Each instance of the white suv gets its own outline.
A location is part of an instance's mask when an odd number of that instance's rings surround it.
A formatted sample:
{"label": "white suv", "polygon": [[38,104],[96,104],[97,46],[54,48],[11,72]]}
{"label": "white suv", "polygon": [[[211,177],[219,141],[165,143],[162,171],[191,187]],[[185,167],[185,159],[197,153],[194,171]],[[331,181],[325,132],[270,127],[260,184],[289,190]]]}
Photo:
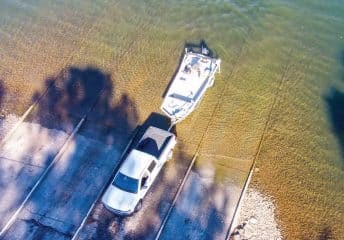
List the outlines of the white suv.
{"label": "white suv", "polygon": [[102,202],[107,209],[119,215],[129,215],[141,208],[143,199],[165,162],[171,158],[173,149],[176,143],[176,138],[174,134],[164,130],[154,127],[149,127],[135,148],[131,150],[127,157],[123,162],[115,176],[111,184],[107,189],[102,198]]}

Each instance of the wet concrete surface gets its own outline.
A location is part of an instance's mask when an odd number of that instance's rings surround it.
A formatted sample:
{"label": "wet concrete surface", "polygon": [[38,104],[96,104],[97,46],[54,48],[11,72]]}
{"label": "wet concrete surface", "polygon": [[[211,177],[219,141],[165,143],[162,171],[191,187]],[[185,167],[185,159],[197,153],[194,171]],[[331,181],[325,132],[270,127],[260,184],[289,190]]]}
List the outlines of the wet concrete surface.
{"label": "wet concrete surface", "polygon": [[[72,235],[78,226],[102,187],[108,179],[113,167],[117,163],[123,142],[127,141],[130,130],[129,126],[125,129],[127,134],[119,134],[115,145],[110,145],[98,138],[94,131],[88,130],[93,125],[85,126],[79,130],[80,135],[76,135],[70,143],[66,141],[84,115],[97,115],[110,108],[106,104],[110,99],[102,98],[102,108],[94,110],[94,104],[98,101],[101,90],[106,86],[111,93],[112,88],[108,85],[110,81],[104,73],[99,70],[90,68],[82,69],[70,68],[60,73],[63,75],[53,81],[48,79],[49,90],[30,114],[3,146],[0,152],[0,170],[2,170],[0,177],[0,192],[2,196],[0,204],[5,210],[1,212],[1,230],[20,206],[44,172],[64,146],[64,144],[69,144],[55,164],[35,190],[4,237],[4,239],[40,239],[60,236],[64,238]],[[94,137],[88,138],[82,135],[86,132]],[[116,138],[114,131],[112,137]],[[89,112],[93,108],[94,112]]]}
{"label": "wet concrete surface", "polygon": [[181,149],[177,149],[173,159],[168,162],[158,176],[152,187],[144,198],[142,209],[138,212],[133,214],[132,216],[124,217],[117,216],[105,209],[99,199],[87,220],[77,239],[154,239],[165,216],[170,206],[187,169],[187,167],[192,158],[184,154]]}
{"label": "wet concrete surface", "polygon": [[[35,192],[28,203],[3,239],[71,239],[93,202],[112,176],[112,172],[120,162],[119,156],[127,142],[137,117],[134,104],[123,95],[117,107],[104,107],[104,101],[100,101],[89,115],[81,128],[75,140],[71,143],[66,152]],[[129,217],[124,218],[116,216],[108,211],[98,202],[87,219],[86,224],[79,234],[79,239],[154,239],[176,193],[188,166],[193,156],[191,149],[196,149],[198,145],[185,142],[183,138],[179,140],[173,159],[166,165],[146,197],[141,211]],[[236,195],[239,190],[231,196],[234,185],[215,185],[207,186],[192,174],[166,226],[161,239],[177,236],[181,239],[189,238],[198,239],[217,239],[222,236],[230,222],[231,214],[230,210],[234,208]],[[50,156],[45,149],[45,145],[56,147],[56,152],[62,146],[53,137],[57,137],[58,133],[66,131],[64,141],[70,132],[74,122],[80,115],[68,110],[56,111],[61,114],[55,118],[53,114],[55,107],[44,116],[44,111],[50,108],[48,103],[39,108],[30,119],[33,123],[27,123],[30,129],[36,129],[31,126],[38,126],[38,130],[33,131],[40,135],[35,135],[29,132],[30,139],[23,140],[22,145],[28,146],[27,142],[31,142],[31,147],[26,151],[30,154],[23,154],[18,157],[22,162],[32,158],[29,162],[30,169],[23,172],[37,171],[36,176],[40,174],[40,161],[48,156],[52,159],[55,153]],[[19,134],[14,140],[12,147],[12,154],[2,157],[14,159],[13,154],[18,154],[13,147],[23,136]],[[33,185],[38,177],[31,177],[26,182],[29,186]],[[14,192],[18,195],[18,189],[26,184],[16,182],[20,187],[15,188]],[[60,129],[60,131],[45,128],[39,125],[40,121],[46,127]],[[34,153],[42,154],[29,158],[24,157]],[[41,147],[35,139],[40,139],[44,143]],[[183,225],[183,233],[178,230],[178,225]],[[21,192],[24,198],[30,188],[26,191]],[[58,124],[63,115],[65,120]],[[209,198],[209,195],[214,195],[216,199]],[[50,100],[55,98],[48,94]],[[19,174],[13,174],[14,179]]]}
{"label": "wet concrete surface", "polygon": [[56,239],[63,239],[67,236],[71,237],[79,225],[104,184],[106,183],[114,167],[118,162],[120,153],[117,148],[77,135],[74,140],[40,186],[36,190],[14,224],[7,233],[4,239],[35,239],[53,237]]}
{"label": "wet concrete surface", "polygon": [[3,210],[0,213],[0,227],[2,228],[20,205],[37,181],[46,168],[51,162],[68,137],[68,134],[61,131],[51,130],[44,128],[37,124],[33,124],[23,123],[5,144],[0,152],[1,159],[0,164],[1,173],[0,180],[0,191],[1,195],[0,204]]}
{"label": "wet concrete surface", "polygon": [[[214,168],[208,166],[202,169],[193,169],[188,177],[181,193],[164,227],[159,239],[224,239],[232,219],[235,208],[241,192],[241,186],[237,185],[230,177],[228,182],[223,180],[219,182],[216,182]],[[177,149],[174,157],[165,167],[144,199],[142,209],[131,216],[125,217],[117,216],[106,209],[102,204],[99,198],[96,204],[79,234],[77,239],[155,239],[162,223],[167,214],[192,158],[192,156],[182,152],[182,149]],[[243,170],[240,177],[245,178],[246,174]]]}
{"label": "wet concrete surface", "polygon": [[182,192],[171,213],[159,239],[167,240],[190,239],[226,239],[227,229],[231,222],[236,205],[240,196],[241,188],[234,184],[214,183],[214,179],[199,172],[195,171],[191,171]]}
{"label": "wet concrete surface", "polygon": [[[208,111],[197,110],[184,124],[179,125],[178,146],[173,159],[166,165],[153,186],[144,200],[143,207],[139,213],[127,218],[120,218],[107,211],[98,203],[92,212],[80,234],[79,239],[150,239],[154,238],[178,188],[189,164],[205,133],[208,128],[208,122],[213,123],[212,110],[217,103],[214,97],[202,107]],[[90,155],[82,144],[76,144],[75,149],[76,159],[75,166],[73,157],[63,156],[68,164],[61,166],[56,176],[52,172],[47,178],[47,183],[43,183],[37,190],[40,194],[35,194],[8,233],[8,239],[30,236],[34,238],[70,238],[85,215],[92,201],[80,202],[81,193],[84,189],[86,193],[93,201],[102,188],[93,189],[94,195],[82,182],[82,178],[73,167],[82,172],[85,163],[85,172],[89,172],[95,162],[88,164]],[[102,142],[102,144],[116,146],[119,152],[124,149],[123,145],[128,139],[128,135],[139,120],[139,115],[135,108],[135,102],[124,93],[120,97],[116,106],[112,106],[109,99],[112,99],[114,93],[111,88],[102,96],[94,109],[89,115],[78,133],[86,138],[85,144],[96,152],[94,156],[101,155],[101,151],[90,142]],[[77,93],[77,99],[73,95],[59,90],[73,85],[80,90],[79,84],[63,85],[56,86],[48,95],[48,99],[38,109],[35,117],[29,119],[33,122],[41,123],[48,128],[54,128],[70,133],[75,120],[81,117],[80,109],[85,109],[84,103],[90,103],[89,99],[94,99],[94,92],[87,88]],[[226,217],[216,217],[227,209],[222,208],[209,208],[214,211],[207,211],[203,214],[211,214],[209,221],[213,219],[224,229],[227,222],[221,222],[217,221]],[[114,165],[105,165],[100,167],[114,169],[120,160],[114,158]],[[213,145],[203,145],[206,153],[210,148],[212,153],[216,150]],[[227,128],[227,122],[218,131],[217,126],[213,127],[218,132],[223,132],[223,128]],[[188,217],[184,215],[177,220],[189,222]],[[85,94],[92,94],[83,101],[74,101],[78,99],[82,99]],[[205,197],[204,204],[207,208],[207,196],[201,194],[198,198]],[[207,236],[212,236],[211,227],[203,229],[209,232]],[[105,178],[111,179],[108,175],[101,181],[104,186],[106,182]],[[219,138],[223,135],[209,134],[215,138]],[[55,203],[60,212],[53,210]],[[133,86],[138,87],[137,82],[133,81]],[[210,194],[217,191],[214,186]],[[136,95],[145,90],[140,88]],[[78,76],[82,77],[84,75],[82,71]],[[204,221],[197,219],[196,215],[194,221]],[[52,204],[44,205],[51,200]],[[76,208],[74,212],[68,208]],[[70,170],[73,176],[68,176]],[[66,201],[65,205],[58,205]],[[95,184],[89,181],[90,186]],[[63,179],[67,176],[66,183]],[[99,174],[104,170],[100,169]],[[208,138],[206,142],[211,142]],[[74,186],[79,186],[80,190]],[[190,232],[186,228],[186,233]]]}

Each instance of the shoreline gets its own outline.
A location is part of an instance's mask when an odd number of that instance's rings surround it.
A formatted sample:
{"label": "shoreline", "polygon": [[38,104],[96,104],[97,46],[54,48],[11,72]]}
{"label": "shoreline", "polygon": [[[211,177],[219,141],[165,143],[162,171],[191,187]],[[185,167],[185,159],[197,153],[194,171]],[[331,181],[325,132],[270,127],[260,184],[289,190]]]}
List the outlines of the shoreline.
{"label": "shoreline", "polygon": [[270,196],[264,194],[259,190],[255,187],[248,187],[242,203],[242,205],[238,214],[238,224],[235,228],[232,234],[230,239],[235,240],[247,239],[262,240],[268,239],[275,240],[280,240],[284,239],[281,228],[278,223],[275,212],[276,208],[274,201]]}

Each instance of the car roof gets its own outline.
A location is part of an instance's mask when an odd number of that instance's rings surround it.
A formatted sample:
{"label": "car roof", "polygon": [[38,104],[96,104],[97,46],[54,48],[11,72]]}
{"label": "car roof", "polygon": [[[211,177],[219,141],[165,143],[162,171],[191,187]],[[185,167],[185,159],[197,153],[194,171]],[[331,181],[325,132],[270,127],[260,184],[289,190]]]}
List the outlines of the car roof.
{"label": "car roof", "polygon": [[130,177],[137,179],[139,179],[143,172],[148,166],[151,162],[153,157],[146,153],[133,149],[123,163],[119,170],[122,173]]}

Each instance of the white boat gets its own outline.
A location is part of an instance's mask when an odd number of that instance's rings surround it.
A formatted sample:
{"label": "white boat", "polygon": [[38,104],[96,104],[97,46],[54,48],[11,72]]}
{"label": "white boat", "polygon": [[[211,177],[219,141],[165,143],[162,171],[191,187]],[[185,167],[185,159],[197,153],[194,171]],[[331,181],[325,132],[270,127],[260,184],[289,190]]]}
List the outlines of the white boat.
{"label": "white boat", "polygon": [[203,47],[201,49],[201,53],[194,52],[186,48],[184,56],[177,73],[172,81],[168,90],[165,94],[163,102],[160,108],[171,120],[172,124],[175,124],[185,119],[196,107],[209,87],[213,86],[216,73],[220,71],[220,66],[221,60],[208,56],[209,51]]}

